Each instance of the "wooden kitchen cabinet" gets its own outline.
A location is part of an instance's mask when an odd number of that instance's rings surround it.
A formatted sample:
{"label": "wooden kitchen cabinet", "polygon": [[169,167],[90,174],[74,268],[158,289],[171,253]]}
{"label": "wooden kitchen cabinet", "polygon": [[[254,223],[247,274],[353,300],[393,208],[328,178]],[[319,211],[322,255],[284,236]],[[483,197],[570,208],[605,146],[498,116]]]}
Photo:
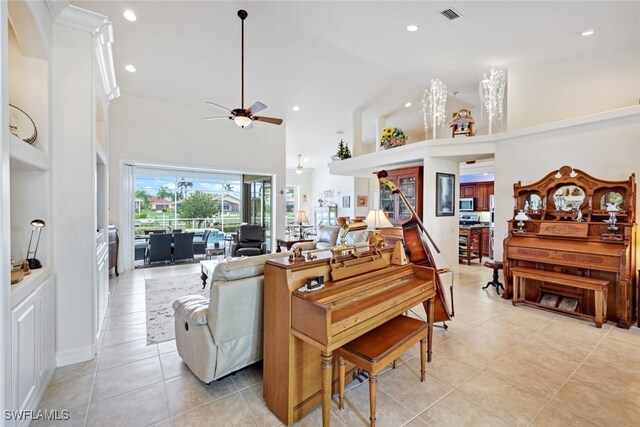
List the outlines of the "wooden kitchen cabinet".
{"label": "wooden kitchen cabinet", "polygon": [[494,182],[483,182],[476,184],[476,201],[475,211],[490,211],[490,203],[489,196],[494,194]]}
{"label": "wooden kitchen cabinet", "polygon": [[475,183],[472,183],[468,184],[461,184],[460,187],[460,197],[463,198],[476,197],[476,185]]}
{"label": "wooden kitchen cabinet", "polygon": [[494,194],[494,182],[478,182],[476,183],[466,183],[460,185],[460,197],[462,198],[473,197],[475,205],[474,208],[474,212],[490,211],[490,196]]}
{"label": "wooden kitchen cabinet", "polygon": [[[418,216],[422,219],[423,168],[420,166],[415,166],[386,171],[388,174],[387,179],[394,183],[397,188],[401,190],[407,200]],[[384,184],[380,184],[380,204],[381,208],[387,215],[391,223],[396,226],[401,225],[411,218],[411,213],[399,196],[392,193],[390,189]]]}

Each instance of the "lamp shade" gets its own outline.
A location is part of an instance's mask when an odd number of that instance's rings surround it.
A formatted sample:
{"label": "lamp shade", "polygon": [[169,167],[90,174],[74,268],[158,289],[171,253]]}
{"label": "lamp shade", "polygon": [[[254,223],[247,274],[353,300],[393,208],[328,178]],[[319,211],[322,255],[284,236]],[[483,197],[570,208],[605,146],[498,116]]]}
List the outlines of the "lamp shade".
{"label": "lamp shade", "polygon": [[384,211],[380,210],[371,210],[365,219],[365,221],[369,227],[376,228],[388,228],[393,226],[388,219]]}
{"label": "lamp shade", "polygon": [[295,221],[300,223],[304,223],[309,221],[305,211],[304,210],[300,210],[296,212],[296,217]]}
{"label": "lamp shade", "polygon": [[527,221],[530,219],[525,213],[523,210],[520,210],[514,219],[520,221]]}
{"label": "lamp shade", "polygon": [[45,225],[45,223],[43,220],[39,219],[35,219],[31,221],[30,225],[37,228],[46,226]]}

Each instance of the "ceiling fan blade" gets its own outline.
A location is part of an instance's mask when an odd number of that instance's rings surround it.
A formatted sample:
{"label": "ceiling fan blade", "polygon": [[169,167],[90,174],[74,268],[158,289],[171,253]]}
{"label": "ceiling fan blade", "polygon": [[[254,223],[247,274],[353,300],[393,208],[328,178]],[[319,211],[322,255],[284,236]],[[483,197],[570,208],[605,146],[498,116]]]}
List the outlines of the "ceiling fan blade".
{"label": "ceiling fan blade", "polygon": [[257,101],[250,107],[249,107],[248,111],[252,114],[256,113],[263,110],[267,108],[268,107],[264,104],[258,101]]}
{"label": "ceiling fan blade", "polygon": [[257,116],[253,116],[252,119],[256,121],[259,121],[268,123],[278,125],[282,124],[283,120],[283,119],[278,118],[266,117]]}
{"label": "ceiling fan blade", "polygon": [[206,103],[213,105],[226,111],[232,112],[231,110],[225,107],[220,105],[213,102],[211,102],[207,101]]}
{"label": "ceiling fan blade", "polygon": [[206,117],[205,120],[209,120],[224,119],[233,119],[233,117],[227,116],[218,116],[214,117]]}

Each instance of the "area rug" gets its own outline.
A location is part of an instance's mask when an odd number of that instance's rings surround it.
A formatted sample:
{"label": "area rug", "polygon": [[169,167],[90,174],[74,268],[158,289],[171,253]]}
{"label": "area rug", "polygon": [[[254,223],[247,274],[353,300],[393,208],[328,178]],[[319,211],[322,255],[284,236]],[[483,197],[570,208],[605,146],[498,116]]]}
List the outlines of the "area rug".
{"label": "area rug", "polygon": [[170,276],[163,278],[146,279],[145,283],[146,291],[146,322],[147,340],[148,344],[154,344],[175,339],[173,302],[180,297],[187,295],[201,295],[207,298],[209,297],[209,287],[202,289],[202,282],[197,274],[193,273],[188,275]]}

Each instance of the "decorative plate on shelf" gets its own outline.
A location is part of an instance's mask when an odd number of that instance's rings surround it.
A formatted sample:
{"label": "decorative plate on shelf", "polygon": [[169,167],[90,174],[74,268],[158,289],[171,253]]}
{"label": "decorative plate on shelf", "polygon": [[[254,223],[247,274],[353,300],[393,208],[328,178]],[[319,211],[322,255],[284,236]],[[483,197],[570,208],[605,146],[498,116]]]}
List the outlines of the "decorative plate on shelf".
{"label": "decorative plate on shelf", "polygon": [[22,110],[10,104],[9,105],[9,128],[10,132],[27,143],[32,144],[37,138],[37,131],[33,120]]}

